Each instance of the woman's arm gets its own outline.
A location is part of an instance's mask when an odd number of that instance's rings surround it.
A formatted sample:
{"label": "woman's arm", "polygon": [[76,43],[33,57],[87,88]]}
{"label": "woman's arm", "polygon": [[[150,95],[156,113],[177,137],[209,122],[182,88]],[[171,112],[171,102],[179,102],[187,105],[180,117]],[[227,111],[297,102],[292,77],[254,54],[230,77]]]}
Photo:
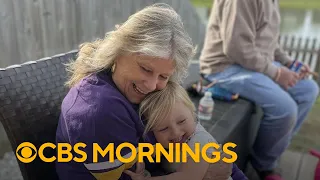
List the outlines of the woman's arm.
{"label": "woman's arm", "polygon": [[143,165],[141,165],[137,164],[137,170],[138,171],[134,172],[128,170],[124,172],[130,176],[134,180],[165,180],[163,179],[170,180],[183,180],[188,179],[197,180],[208,179],[213,180],[211,179],[218,180],[226,180],[230,177],[231,173],[232,164],[226,163],[222,161],[212,164],[207,163],[206,161],[202,160],[199,162],[195,162],[189,157],[188,156],[188,161],[185,163],[181,164],[177,172],[172,173],[168,175],[162,176],[152,177],[148,177],[144,176],[144,172]]}
{"label": "woman's arm", "polygon": [[200,162],[196,162],[190,157],[188,157],[188,159],[186,163],[181,163],[180,167],[177,170],[177,172],[169,174],[169,175],[158,177],[152,177],[148,179],[151,180],[163,180],[164,178],[168,180],[184,180],[188,179],[197,180],[202,180],[206,173],[209,166],[209,163],[208,163],[202,159]]}
{"label": "woman's arm", "polygon": [[232,174],[231,176],[233,180],[248,180],[248,179],[244,174],[237,166],[234,162],[232,170]]}
{"label": "woman's arm", "polygon": [[194,162],[192,158],[188,157],[188,159],[186,163],[182,163],[177,171],[168,175],[152,177],[145,177],[144,172],[144,166],[139,163],[137,164],[137,168],[136,172],[128,171],[130,170],[124,171],[124,172],[130,176],[134,180],[165,180],[163,179],[170,180],[184,180],[188,179],[197,180],[202,180],[209,166],[209,164],[203,160],[199,162]]}

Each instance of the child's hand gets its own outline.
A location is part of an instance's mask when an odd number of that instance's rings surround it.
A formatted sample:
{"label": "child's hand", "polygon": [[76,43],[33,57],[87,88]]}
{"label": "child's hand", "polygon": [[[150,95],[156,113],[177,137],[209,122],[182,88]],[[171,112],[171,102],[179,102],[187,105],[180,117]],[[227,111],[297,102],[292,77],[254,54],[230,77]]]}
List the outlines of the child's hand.
{"label": "child's hand", "polygon": [[132,179],[133,180],[145,180],[149,178],[149,176],[146,176],[145,173],[145,164],[143,163],[137,163],[136,166],[136,172],[133,172],[129,170],[125,170],[124,173],[128,174]]}

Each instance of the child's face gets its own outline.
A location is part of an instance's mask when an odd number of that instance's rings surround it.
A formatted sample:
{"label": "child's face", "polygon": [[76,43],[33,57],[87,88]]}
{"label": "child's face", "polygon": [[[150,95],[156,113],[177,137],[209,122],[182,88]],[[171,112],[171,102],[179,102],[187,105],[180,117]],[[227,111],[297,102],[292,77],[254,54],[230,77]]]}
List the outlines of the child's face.
{"label": "child's face", "polygon": [[196,125],[194,117],[190,110],[181,102],[177,102],[169,115],[167,119],[163,119],[157,127],[153,131],[156,138],[158,142],[162,144],[163,147],[167,148],[169,147],[169,143],[184,143],[192,134],[195,130]]}

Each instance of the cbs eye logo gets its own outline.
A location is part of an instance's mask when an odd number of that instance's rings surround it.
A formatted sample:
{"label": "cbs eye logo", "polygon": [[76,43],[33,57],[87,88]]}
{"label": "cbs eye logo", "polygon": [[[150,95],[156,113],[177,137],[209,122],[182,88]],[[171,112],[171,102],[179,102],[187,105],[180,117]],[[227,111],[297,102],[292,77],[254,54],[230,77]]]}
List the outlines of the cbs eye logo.
{"label": "cbs eye logo", "polygon": [[35,146],[32,143],[28,142],[23,142],[17,147],[16,151],[16,155],[19,160],[24,163],[29,163],[33,161],[36,158],[37,154],[37,150]]}

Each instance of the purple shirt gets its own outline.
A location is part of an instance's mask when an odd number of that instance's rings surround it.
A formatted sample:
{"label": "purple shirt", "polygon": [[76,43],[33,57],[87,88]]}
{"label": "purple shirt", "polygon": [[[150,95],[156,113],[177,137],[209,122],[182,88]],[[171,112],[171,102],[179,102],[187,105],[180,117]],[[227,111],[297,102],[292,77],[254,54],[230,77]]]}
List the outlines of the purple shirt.
{"label": "purple shirt", "polygon": [[234,162],[233,165],[232,172],[231,176],[233,180],[248,180],[248,179],[244,174],[237,166]]}
{"label": "purple shirt", "polygon": [[[57,143],[62,142],[66,142],[71,144],[71,146],[79,142],[85,143],[87,147],[83,149],[87,155],[87,160],[83,163],[79,163],[72,161],[69,163],[57,163],[56,166],[60,179],[92,179],[99,176],[112,176],[108,173],[113,172],[113,177],[116,170],[124,167],[124,163],[109,163],[109,156],[99,157],[98,164],[93,164],[92,147],[92,143],[98,143],[100,147],[104,149],[109,143],[114,143],[114,148],[120,144],[125,142],[132,143],[136,148],[139,142],[149,142],[154,144],[155,140],[154,136],[150,134],[145,138],[141,138],[144,130],[144,125],[138,115],[138,106],[129,102],[120,92],[117,88],[108,72],[103,73],[95,74],[85,78],[70,90],[62,102],[61,113],[56,134],[56,139]],[[127,155],[132,151],[125,149],[120,152],[122,156]],[[130,179],[126,174],[122,174],[120,179]]]}

